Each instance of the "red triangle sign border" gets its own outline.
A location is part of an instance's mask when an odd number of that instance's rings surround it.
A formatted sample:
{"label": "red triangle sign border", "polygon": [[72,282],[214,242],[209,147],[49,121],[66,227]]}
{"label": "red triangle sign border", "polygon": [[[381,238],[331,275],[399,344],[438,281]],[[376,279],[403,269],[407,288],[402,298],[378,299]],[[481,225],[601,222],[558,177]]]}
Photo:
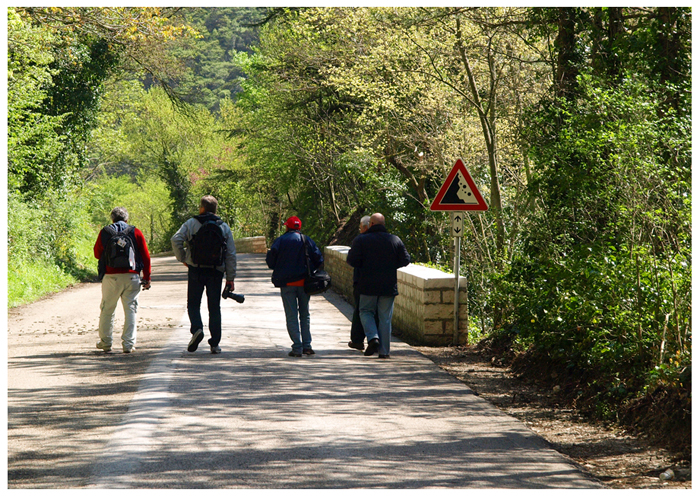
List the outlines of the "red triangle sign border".
{"label": "red triangle sign border", "polygon": [[[484,211],[488,210],[488,206],[463,162],[462,159],[458,159],[450,172],[432,203],[430,207],[430,211]],[[476,204],[469,204],[443,203],[444,198],[456,175],[461,172],[467,182],[477,202]]]}

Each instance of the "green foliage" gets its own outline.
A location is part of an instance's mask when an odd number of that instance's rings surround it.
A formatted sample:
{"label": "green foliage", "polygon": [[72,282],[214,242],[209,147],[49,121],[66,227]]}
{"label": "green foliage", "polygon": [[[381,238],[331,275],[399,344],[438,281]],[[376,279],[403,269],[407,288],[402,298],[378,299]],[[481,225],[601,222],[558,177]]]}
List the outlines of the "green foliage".
{"label": "green foliage", "polygon": [[29,261],[20,259],[15,262],[8,274],[7,289],[8,287],[7,299],[9,308],[32,302],[48,294],[62,290],[78,281],[70,275],[65,273],[61,268],[50,261],[38,259]]}
{"label": "green foliage", "polygon": [[20,304],[76,281],[91,278],[97,272],[92,250],[97,231],[91,222],[87,196],[81,194],[79,185],[88,163],[88,145],[97,122],[101,92],[108,77],[124,66],[124,60],[135,61],[152,74],[158,74],[156,67],[162,56],[148,57],[176,38],[190,32],[169,22],[167,9],[151,8],[18,8],[8,8],[8,241],[9,285],[10,305]]}
{"label": "green foliage", "polygon": [[62,197],[54,195],[42,201],[25,202],[18,194],[10,193],[8,200],[8,281],[8,305],[14,306],[31,301],[47,293],[59,290],[68,285],[95,276],[97,267],[93,254],[93,246],[96,239],[96,232],[90,223],[85,199],[77,195]]}
{"label": "green foliage", "polygon": [[45,100],[55,72],[49,67],[54,59],[48,48],[55,38],[46,29],[33,26],[20,16],[14,9],[10,8],[8,12],[8,182],[8,190],[34,194],[55,183],[58,172],[55,165],[64,148],[64,141],[59,131],[63,121],[63,116],[47,116],[41,109],[41,104]]}
{"label": "green foliage", "polygon": [[85,193],[89,198],[89,209],[92,225],[98,230],[105,225],[111,223],[109,214],[113,208],[118,206],[126,208],[129,215],[129,223],[134,225],[142,231],[146,239],[150,251],[154,253],[171,250],[170,237],[179,226],[172,224],[170,215],[171,209],[169,194],[166,183],[154,177],[141,176],[134,180],[125,175],[118,177],[104,177],[92,183],[89,193]]}
{"label": "green foliage", "polygon": [[540,206],[529,215],[529,233],[506,272],[497,278],[496,288],[504,295],[511,295],[512,328],[521,344],[532,347],[535,358],[565,372],[581,391],[577,401],[595,405],[597,415],[614,417],[620,406],[662,383],[679,385],[678,376],[690,363],[691,335],[691,194],[690,115],[662,96],[668,90],[645,78],[650,74],[631,72],[625,78],[610,81],[607,74],[582,74],[577,81],[577,98],[545,99],[529,117],[532,124],[524,138],[532,144],[531,155],[536,165],[529,190]]}
{"label": "green foliage", "polygon": [[248,53],[257,42],[257,29],[251,25],[260,20],[265,9],[259,8],[221,7],[217,8],[183,8],[186,21],[200,33],[200,38],[191,40],[186,46],[173,50],[174,55],[184,61],[189,69],[187,73],[180,77],[175,87],[190,104],[202,104],[212,111],[218,111],[222,102],[233,98],[241,90],[240,83],[242,72],[234,61],[239,52]]}

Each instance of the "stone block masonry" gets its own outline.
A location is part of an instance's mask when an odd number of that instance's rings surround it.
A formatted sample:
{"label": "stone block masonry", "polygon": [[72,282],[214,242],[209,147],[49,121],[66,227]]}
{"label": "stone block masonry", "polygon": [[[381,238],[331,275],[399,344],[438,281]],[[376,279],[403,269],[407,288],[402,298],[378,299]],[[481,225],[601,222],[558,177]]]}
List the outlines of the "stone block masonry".
{"label": "stone block masonry", "polygon": [[[453,274],[445,273],[436,269],[411,264],[398,270],[398,295],[395,301],[392,326],[402,338],[414,344],[440,346],[453,344],[455,279]],[[331,275],[334,291],[343,294],[353,305],[353,268],[346,263],[349,246],[329,246],[324,248],[325,270]],[[468,316],[466,284],[466,277],[460,277],[459,336],[459,344],[467,343]]]}
{"label": "stone block masonry", "polygon": [[263,236],[259,236],[255,237],[250,237],[235,239],[234,242],[236,249],[237,253],[266,253],[267,251],[266,238]]}

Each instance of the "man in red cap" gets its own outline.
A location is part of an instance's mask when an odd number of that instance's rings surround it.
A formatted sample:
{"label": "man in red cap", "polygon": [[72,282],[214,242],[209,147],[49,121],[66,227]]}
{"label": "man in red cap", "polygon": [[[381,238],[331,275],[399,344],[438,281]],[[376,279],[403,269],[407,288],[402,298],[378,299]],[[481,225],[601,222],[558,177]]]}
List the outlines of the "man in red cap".
{"label": "man in red cap", "polygon": [[288,333],[293,343],[289,356],[300,357],[304,354],[309,355],[315,354],[311,346],[309,302],[310,296],[304,292],[304,280],[308,272],[306,252],[308,252],[308,260],[311,265],[311,272],[315,271],[323,262],[323,257],[319,249],[312,239],[301,234],[301,220],[295,216],[291,216],[285,221],[286,233],[276,239],[267,253],[266,262],[269,268],[273,270],[272,279],[274,286],[280,288],[286,317]]}

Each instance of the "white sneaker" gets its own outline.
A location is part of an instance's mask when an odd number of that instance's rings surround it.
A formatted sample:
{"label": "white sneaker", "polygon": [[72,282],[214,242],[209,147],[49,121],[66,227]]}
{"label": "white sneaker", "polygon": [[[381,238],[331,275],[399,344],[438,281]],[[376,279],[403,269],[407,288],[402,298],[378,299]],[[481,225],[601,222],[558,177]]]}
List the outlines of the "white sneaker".
{"label": "white sneaker", "polygon": [[212,346],[211,349],[211,353],[214,354],[220,354],[221,352],[221,348],[218,346]]}

